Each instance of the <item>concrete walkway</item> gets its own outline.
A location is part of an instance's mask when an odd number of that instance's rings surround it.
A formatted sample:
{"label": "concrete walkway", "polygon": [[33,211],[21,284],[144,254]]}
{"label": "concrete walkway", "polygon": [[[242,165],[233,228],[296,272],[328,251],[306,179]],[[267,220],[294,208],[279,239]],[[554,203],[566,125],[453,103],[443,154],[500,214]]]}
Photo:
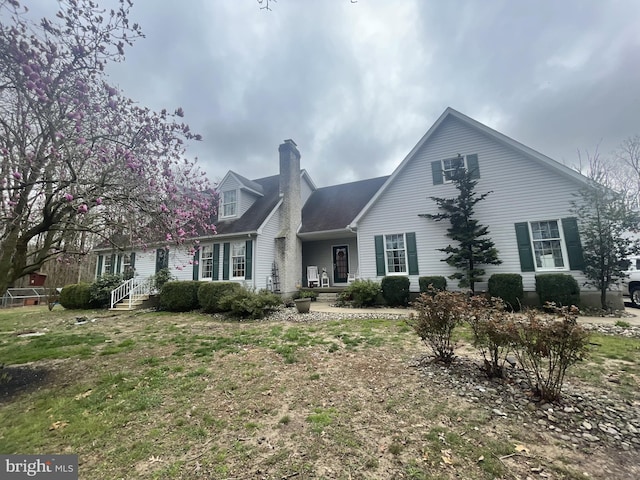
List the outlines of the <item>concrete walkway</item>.
{"label": "concrete walkway", "polygon": [[[363,313],[370,314],[374,313],[406,315],[414,311],[408,308],[353,308],[337,307],[328,303],[315,301],[311,303],[311,312],[321,312],[341,314],[356,314]],[[581,323],[608,324],[613,325],[618,321],[625,321],[631,325],[640,326],[640,309],[627,306],[625,309],[625,317],[607,317],[585,316],[580,316],[577,320]]]}

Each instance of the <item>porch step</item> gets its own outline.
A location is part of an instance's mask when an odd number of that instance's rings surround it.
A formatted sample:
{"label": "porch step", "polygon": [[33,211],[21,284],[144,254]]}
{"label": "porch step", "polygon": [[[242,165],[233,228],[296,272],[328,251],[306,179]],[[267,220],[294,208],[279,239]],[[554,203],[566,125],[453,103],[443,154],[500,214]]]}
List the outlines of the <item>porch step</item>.
{"label": "porch step", "polygon": [[338,293],[334,292],[321,292],[323,293],[318,293],[316,300],[317,302],[328,303],[336,303],[338,295]]}
{"label": "porch step", "polygon": [[142,308],[145,302],[149,299],[149,295],[144,295],[134,295],[132,299],[131,306],[129,306],[129,300],[130,299],[126,298],[117,303],[114,307],[109,310],[114,311],[127,311],[134,310]]}

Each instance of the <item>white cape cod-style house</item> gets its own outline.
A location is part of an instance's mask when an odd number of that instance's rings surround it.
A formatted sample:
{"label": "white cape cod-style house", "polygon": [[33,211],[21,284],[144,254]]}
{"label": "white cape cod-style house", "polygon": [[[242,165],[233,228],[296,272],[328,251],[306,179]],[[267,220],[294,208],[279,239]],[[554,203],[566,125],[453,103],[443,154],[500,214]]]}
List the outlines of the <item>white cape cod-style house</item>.
{"label": "white cape cod-style house", "polygon": [[[137,278],[144,279],[166,266],[179,280],[234,281],[256,289],[266,288],[289,295],[308,283],[307,268],[311,266],[326,272],[330,287],[346,286],[352,278],[379,280],[388,275],[408,275],[413,293],[419,291],[419,276],[450,275],[454,272],[442,259],[446,255],[438,250],[451,243],[445,232],[449,222],[435,222],[419,215],[439,211],[430,197],[455,197],[458,192],[449,180],[453,170],[462,165],[478,178],[476,193],[493,192],[476,206],[476,215],[481,224],[487,225],[503,264],[486,266],[485,283],[475,286],[482,290],[491,274],[498,273],[518,273],[522,275],[525,291],[535,292],[535,274],[549,272],[571,273],[583,285],[582,254],[576,219],[571,216],[570,203],[576,192],[588,184],[586,178],[573,170],[448,107],[391,175],[321,188],[316,187],[307,171],[300,169],[300,154],[293,140],[286,140],[279,148],[280,171],[277,175],[251,180],[230,170],[217,187],[221,197],[216,235],[198,238],[200,248],[193,257],[186,248],[173,247],[131,252],[97,249],[97,275],[133,270]],[[456,281],[449,280],[449,289],[457,288]]]}

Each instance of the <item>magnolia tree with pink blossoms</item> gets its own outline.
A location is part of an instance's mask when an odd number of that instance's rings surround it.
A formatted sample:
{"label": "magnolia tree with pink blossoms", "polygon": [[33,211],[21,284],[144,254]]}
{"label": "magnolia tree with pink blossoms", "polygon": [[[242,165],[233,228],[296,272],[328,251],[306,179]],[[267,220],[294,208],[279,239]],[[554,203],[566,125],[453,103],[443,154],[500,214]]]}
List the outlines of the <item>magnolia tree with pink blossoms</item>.
{"label": "magnolia tree with pink blossoms", "polygon": [[143,247],[150,243],[182,243],[194,235],[213,230],[212,219],[215,213],[215,194],[196,162],[185,159],[185,141],[201,139],[182,120],[183,110],[154,112],[135,103],[107,82],[105,67],[111,62],[124,61],[124,50],[143,34],[138,25],[129,23],[128,16],[132,2],[121,0],[117,9],[104,10],[91,0],[62,0],[55,18],[31,22],[25,8],[14,0],[0,0],[0,231],[0,293],[17,279],[36,270],[49,259],[63,255],[85,254],[89,245],[86,238],[113,243],[115,248]]}

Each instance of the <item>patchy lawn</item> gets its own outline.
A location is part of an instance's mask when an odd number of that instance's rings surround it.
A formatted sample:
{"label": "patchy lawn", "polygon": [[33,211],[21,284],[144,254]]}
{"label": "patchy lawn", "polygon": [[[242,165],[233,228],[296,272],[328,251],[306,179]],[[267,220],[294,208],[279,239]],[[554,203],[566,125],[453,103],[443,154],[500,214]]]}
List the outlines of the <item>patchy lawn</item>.
{"label": "patchy lawn", "polygon": [[[624,451],[604,444],[572,443],[536,423],[492,413],[498,406],[469,400],[452,384],[434,380],[416,366],[428,351],[402,320],[367,319],[314,322],[229,322],[198,314],[73,312],[36,307],[0,311],[0,362],[7,365],[0,373],[13,378],[0,386],[0,453],[78,453],[81,479],[147,478],[152,479],[370,479],[613,478],[639,478],[640,445]],[[589,362],[577,368],[569,382],[617,396],[631,408],[638,407],[630,392],[638,391],[639,340],[624,339],[624,355],[612,356],[617,349],[609,337],[597,343],[605,353],[595,350]],[[624,362],[623,381],[613,383],[601,380],[621,370],[620,362]],[[540,408],[533,403],[523,410]]]}

